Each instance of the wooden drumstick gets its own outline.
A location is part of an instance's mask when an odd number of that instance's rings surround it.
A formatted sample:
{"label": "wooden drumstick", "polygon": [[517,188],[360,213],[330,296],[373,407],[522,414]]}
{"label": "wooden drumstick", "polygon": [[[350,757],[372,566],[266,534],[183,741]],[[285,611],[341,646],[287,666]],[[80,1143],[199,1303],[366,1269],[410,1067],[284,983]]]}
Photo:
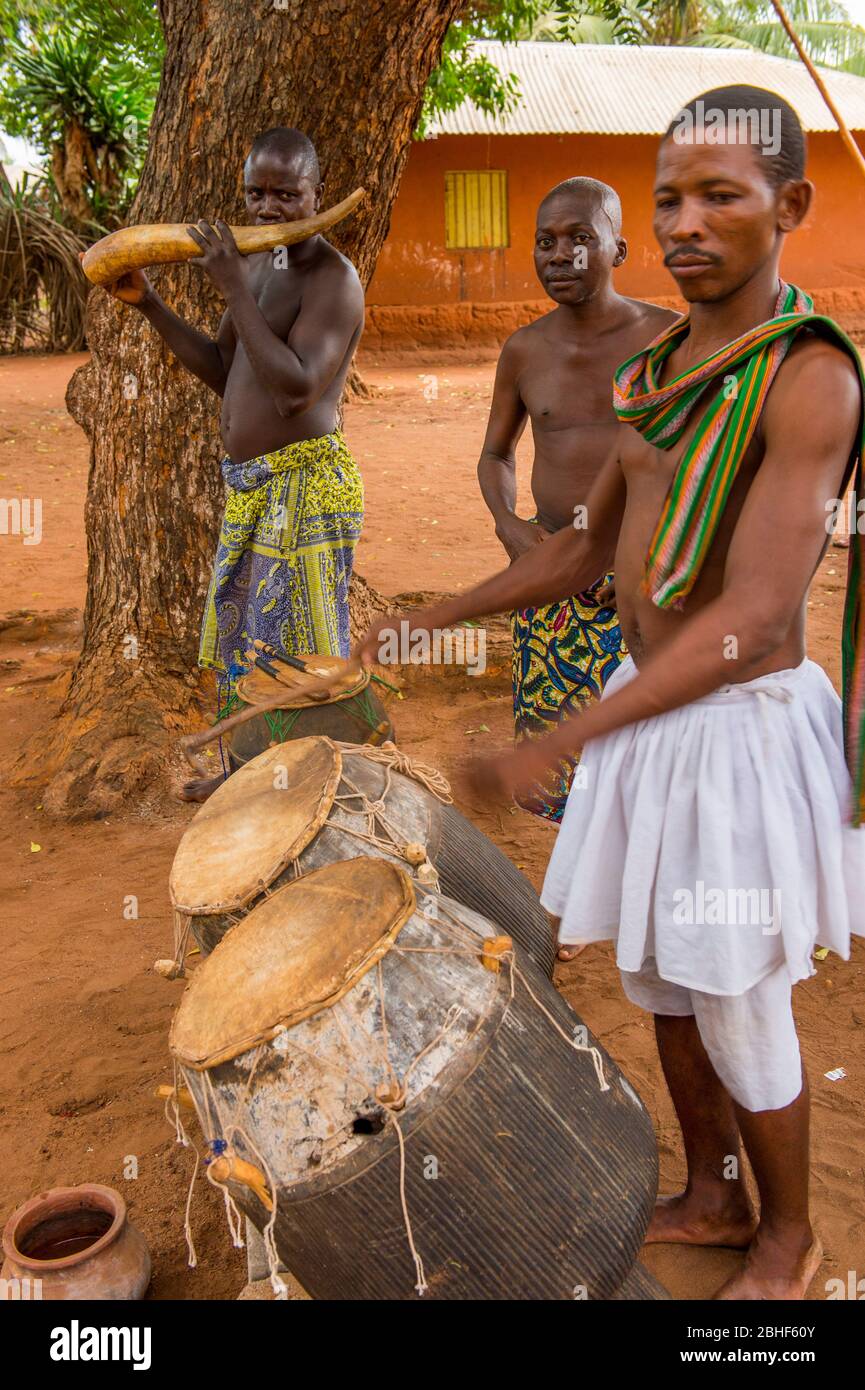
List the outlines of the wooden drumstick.
{"label": "wooden drumstick", "polygon": [[[252,661],[254,668],[259,670],[281,685],[287,691],[292,692],[295,696],[307,694],[307,688],[296,680],[288,677],[253,650],[249,650],[246,654],[248,659]],[[333,679],[333,674],[301,666],[301,670],[305,672],[311,671],[328,679],[329,683],[326,691],[321,694],[312,694],[308,697],[316,701],[323,701],[327,699],[330,692],[330,685]],[[273,659],[277,659],[276,653]]]}
{"label": "wooden drumstick", "polygon": [[[199,750],[228,733],[257,715],[285,707],[285,694],[283,693],[271,700],[250,706],[234,715],[222,720],[218,720],[209,728],[198,733],[184,736],[178,741],[178,747],[189,765],[202,776],[210,776],[213,772],[198,756]],[[327,679],[314,682],[303,690],[304,698],[314,698],[320,694],[327,697],[334,677],[329,673]],[[360,664],[356,663],[358,671]]]}
{"label": "wooden drumstick", "polygon": [[[299,658],[279,653],[270,645],[256,638],[255,646],[265,653],[272,660],[277,661],[301,672],[325,675],[324,669],[312,667]],[[385,680],[374,672],[370,671],[370,679],[402,698],[402,692],[398,687]]]}
{"label": "wooden drumstick", "polygon": [[313,666],[298,657],[278,652],[272,645],[266,643],[260,639],[255,639],[254,647],[265,653],[267,657],[302,673],[334,678],[335,673],[320,667]]}
{"label": "wooden drumstick", "polygon": [[[337,673],[306,665],[297,658],[285,658],[281,663],[308,675],[312,673],[328,680],[328,687],[322,693],[315,693],[315,689],[301,684],[295,679],[291,679],[257,654],[255,650],[248,650],[246,654],[256,668],[281,684],[284,688],[293,692],[296,696],[301,695],[317,702],[326,702],[331,693],[331,687]],[[259,649],[265,651],[275,660],[281,660],[279,654],[271,647],[257,639],[256,645]]]}
{"label": "wooden drumstick", "polygon": [[255,669],[258,669],[285,688],[298,690],[298,682],[287,678],[268,661],[250,649],[246,654]]}

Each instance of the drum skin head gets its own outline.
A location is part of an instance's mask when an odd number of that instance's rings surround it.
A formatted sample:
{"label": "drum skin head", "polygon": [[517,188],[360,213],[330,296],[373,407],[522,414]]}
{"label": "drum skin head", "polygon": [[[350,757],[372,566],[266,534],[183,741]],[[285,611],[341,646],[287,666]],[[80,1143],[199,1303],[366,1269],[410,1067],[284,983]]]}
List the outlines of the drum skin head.
{"label": "drum skin head", "polygon": [[168,885],[175,909],[188,915],[204,915],[241,908],[257,895],[312,841],[329,813],[341,775],[342,757],[337,746],[324,737],[293,740],[267,749],[234,773],[201,807],[185,831],[175,856]]}
{"label": "drum skin head", "polygon": [[330,864],[283,887],[254,908],[220,943],[196,970],[174,1018],[169,1039],[170,1051],[185,1066],[202,1071],[243,1053],[335,1003],[385,955],[417,905],[410,876],[394,863],[365,857]]}

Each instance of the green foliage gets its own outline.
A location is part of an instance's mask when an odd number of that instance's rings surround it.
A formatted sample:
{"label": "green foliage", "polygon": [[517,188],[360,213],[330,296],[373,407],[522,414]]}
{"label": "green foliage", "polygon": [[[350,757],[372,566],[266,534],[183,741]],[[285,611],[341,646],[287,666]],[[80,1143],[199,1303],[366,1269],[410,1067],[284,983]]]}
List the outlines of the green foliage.
{"label": "green foliage", "polygon": [[41,0],[0,0],[0,39],[3,43],[0,73],[0,125],[11,134],[25,137],[52,161],[50,177],[69,220],[111,224],[121,216],[135,186],[146,149],[147,133],[157,92],[162,54],[162,34],[154,0],[68,0],[62,8]]}
{"label": "green foliage", "polygon": [[[843,5],[827,0],[787,0],[785,8],[809,56],[817,63],[834,68],[845,68],[848,62],[865,58],[865,30],[851,21]],[[796,58],[795,50],[770,5],[752,0],[735,0],[722,8],[707,32],[724,32],[734,35],[746,45],[775,56]]]}
{"label": "green foliage", "polygon": [[[535,27],[552,11],[548,0],[477,0],[466,5],[459,19],[451,24],[445,39],[441,64],[433,73],[428,84],[420,123],[415,133],[421,139],[435,115],[454,110],[464,99],[471,99],[479,109],[489,114],[503,113],[513,108],[519,98],[518,82],[514,74],[502,74],[488,60],[470,50],[474,39],[489,39],[507,43],[531,38]],[[563,25],[568,17],[585,11],[585,0],[558,0],[556,21]]]}
{"label": "green foliage", "polygon": [[3,124],[13,134],[26,135],[47,154],[53,144],[61,140],[69,123],[74,120],[87,131],[96,150],[109,147],[123,163],[132,162],[142,130],[146,130],[151,110],[147,92],[141,89],[127,63],[107,61],[87,30],[70,30],[45,36],[36,47],[29,48],[14,41],[6,50],[10,77],[3,98]]}
{"label": "green foliage", "polygon": [[45,7],[44,0],[0,0],[0,57],[2,57],[5,45],[9,39],[16,38],[25,26],[32,28],[38,24],[39,14]]}
{"label": "green foliage", "polygon": [[[768,0],[630,0],[621,6],[614,0],[591,0],[592,8],[598,5],[609,19],[616,10],[621,14],[616,39],[623,42],[753,48],[771,55],[795,59],[797,54]],[[865,53],[865,30],[853,23],[843,5],[832,0],[786,0],[785,8],[809,55],[814,61],[832,67],[842,67],[849,59]]]}
{"label": "green foliage", "polygon": [[[795,59],[797,55],[769,0],[624,0],[586,0],[587,11],[601,16],[609,27],[610,41],[626,43],[753,48],[771,55]],[[785,8],[811,59],[830,67],[843,68],[865,56],[865,29],[852,22],[844,5],[833,0],[786,0]],[[570,19],[557,27],[556,38],[586,42],[595,40],[580,36],[580,19]]]}
{"label": "green foliage", "polygon": [[156,0],[65,0],[62,8],[63,28],[72,24],[88,28],[100,35],[105,47],[126,58],[139,74],[138,79],[155,97],[164,51],[164,39]]}
{"label": "green foliage", "polygon": [[0,57],[4,40],[28,36],[36,39],[45,34],[75,28],[89,28],[103,39],[105,46],[124,51],[137,65],[152,69],[157,75],[164,51],[163,39],[156,0],[63,0],[62,5],[50,0],[0,0]]}

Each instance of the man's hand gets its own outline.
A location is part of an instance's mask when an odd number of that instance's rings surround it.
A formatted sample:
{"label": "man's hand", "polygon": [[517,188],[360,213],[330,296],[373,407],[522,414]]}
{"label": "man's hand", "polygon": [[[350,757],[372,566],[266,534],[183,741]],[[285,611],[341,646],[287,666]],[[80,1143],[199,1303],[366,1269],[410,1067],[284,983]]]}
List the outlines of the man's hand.
{"label": "man's hand", "polygon": [[424,631],[432,634],[433,626],[426,622],[424,613],[420,609],[413,612],[400,612],[384,616],[372,624],[365,635],[353,650],[352,656],[360,660],[366,667],[380,662],[380,651],[382,639],[390,633],[400,634],[402,622],[407,622],[411,635]]}
{"label": "man's hand", "polygon": [[187,230],[202,252],[201,256],[192,258],[191,264],[202,266],[224,297],[244,282],[245,266],[229,226],[219,219],[213,226],[202,220],[195,226],[189,226]]}
{"label": "man's hand", "polygon": [[497,523],[496,534],[512,562],[545,539],[548,533],[536,523],[527,521],[512,514]]}
{"label": "man's hand", "polygon": [[[515,750],[484,758],[472,759],[466,768],[465,779],[471,791],[481,799],[494,801],[512,798],[516,793],[527,795],[536,790],[536,785],[547,778],[551,769],[558,766],[562,753],[556,746],[554,735],[523,742]],[[571,753],[575,755],[578,751],[576,732],[573,728],[573,720],[568,720],[573,735]]]}
{"label": "man's hand", "polygon": [[109,294],[120,302],[138,307],[142,306],[152,292],[152,286],[146,274],[141,269],[133,269],[125,274],[116,281],[105,287]]}
{"label": "man's hand", "polygon": [[605,607],[616,607],[616,596],[615,575],[609,582],[602,585],[598,588],[594,596],[598,604]]}

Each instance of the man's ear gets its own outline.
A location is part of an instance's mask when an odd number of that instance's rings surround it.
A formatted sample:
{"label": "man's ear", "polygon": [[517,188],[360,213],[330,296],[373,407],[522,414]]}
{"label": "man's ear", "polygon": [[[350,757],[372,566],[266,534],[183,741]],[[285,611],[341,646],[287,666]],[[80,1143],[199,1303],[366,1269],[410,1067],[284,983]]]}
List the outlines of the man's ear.
{"label": "man's ear", "polygon": [[778,229],[785,233],[794,231],[804,220],[812,206],[815,191],[813,183],[808,179],[791,181],[783,185],[779,191],[778,200]]}
{"label": "man's ear", "polygon": [[319,210],[324,189],[324,182],[322,179],[316,186],[314,191],[315,209],[315,213]]}
{"label": "man's ear", "polygon": [[617,251],[613,261],[613,268],[621,266],[627,258],[628,252],[628,245],[626,240],[621,237],[617,237]]}

